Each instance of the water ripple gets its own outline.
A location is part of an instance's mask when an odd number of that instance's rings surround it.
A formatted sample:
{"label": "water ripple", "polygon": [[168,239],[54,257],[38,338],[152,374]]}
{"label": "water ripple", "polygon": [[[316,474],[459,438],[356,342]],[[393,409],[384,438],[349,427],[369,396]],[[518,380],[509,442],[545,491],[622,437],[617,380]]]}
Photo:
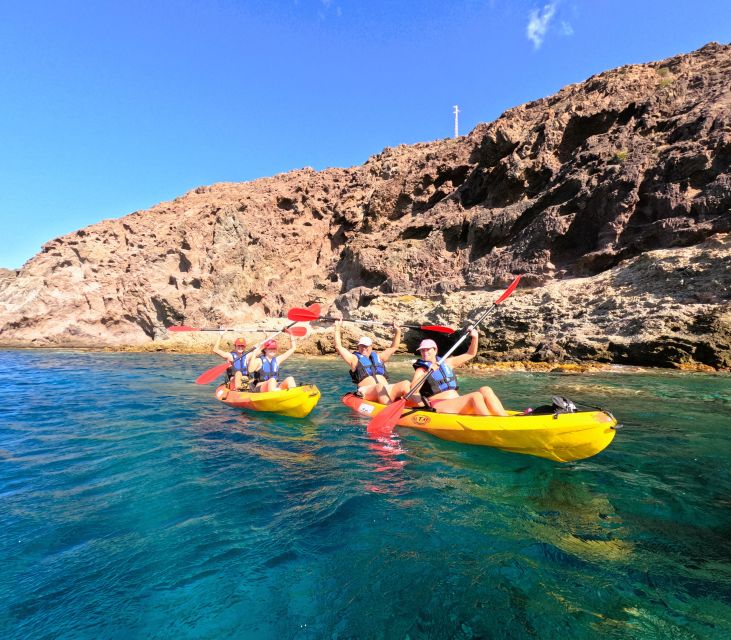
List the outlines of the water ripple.
{"label": "water ripple", "polygon": [[[349,384],[335,361],[293,362],[290,370],[299,379],[310,377],[323,391],[321,403],[306,420],[238,413],[212,399],[212,389],[190,383],[216,360],[203,356],[151,355],[0,351],[0,554],[0,632],[3,638],[301,638],[654,637],[721,638],[731,635],[731,489],[728,378],[717,376],[600,374],[577,376],[520,373],[493,376],[490,383],[511,407],[538,405],[557,392],[614,409],[625,425],[609,449],[593,459],[563,466],[544,460],[440,441],[422,433],[403,431],[387,443],[368,440],[364,422],[338,403]],[[479,379],[464,377],[465,390],[477,387]]]}

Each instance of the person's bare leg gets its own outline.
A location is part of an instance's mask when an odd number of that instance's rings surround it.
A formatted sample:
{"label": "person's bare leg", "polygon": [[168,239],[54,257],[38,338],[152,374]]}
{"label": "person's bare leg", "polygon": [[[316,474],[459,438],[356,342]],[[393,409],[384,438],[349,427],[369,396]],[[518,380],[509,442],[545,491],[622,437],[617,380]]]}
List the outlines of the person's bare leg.
{"label": "person's bare leg", "polygon": [[491,415],[498,416],[506,416],[508,415],[499,399],[492,389],[488,386],[482,386],[479,390]]}
{"label": "person's bare leg", "polygon": [[279,385],[279,389],[282,390],[291,389],[296,387],[295,379],[291,376],[289,376]]}
{"label": "person's bare leg", "polygon": [[405,380],[397,383],[381,385],[379,392],[379,402],[383,404],[388,404],[407,395],[411,385],[410,381]]}
{"label": "person's bare leg", "polygon": [[394,400],[403,397],[407,395],[411,388],[411,383],[409,380],[405,380],[399,382],[392,385],[392,389],[391,394]]}
{"label": "person's bare leg", "polygon": [[262,393],[276,390],[277,386],[275,379],[272,378],[268,380],[257,384],[256,387],[256,391]]}
{"label": "person's bare leg", "polygon": [[382,385],[378,384],[370,384],[358,388],[358,390],[362,395],[364,399],[373,402],[380,402],[379,398],[380,394],[379,392]]}
{"label": "person's bare leg", "polygon": [[377,401],[382,404],[389,404],[395,399],[391,391],[391,385],[385,384],[378,384],[377,387],[378,397]]}
{"label": "person's bare leg", "polygon": [[475,392],[452,399],[437,401],[432,404],[437,413],[447,413],[467,415],[477,415],[486,416],[490,415],[489,411],[481,394],[477,392]]}

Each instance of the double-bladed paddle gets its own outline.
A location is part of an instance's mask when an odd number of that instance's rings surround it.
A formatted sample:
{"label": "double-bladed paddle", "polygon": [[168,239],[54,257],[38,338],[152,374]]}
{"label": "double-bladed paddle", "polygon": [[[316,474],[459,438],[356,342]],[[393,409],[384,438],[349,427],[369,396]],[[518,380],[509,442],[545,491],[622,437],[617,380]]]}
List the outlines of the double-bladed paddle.
{"label": "double-bladed paddle", "polygon": [[[318,313],[314,313],[310,308],[292,308],[287,315],[288,319],[301,322],[324,321],[337,321],[342,319],[336,317],[322,316]],[[405,328],[410,328],[447,334],[451,334],[456,331],[450,327],[435,325],[413,325],[407,324],[401,326]],[[392,326],[391,324],[379,321],[354,319],[343,319],[344,322],[348,322],[366,325],[388,326]]]}
{"label": "double-bladed paddle", "polygon": [[[210,369],[201,374],[195,381],[196,384],[207,384],[214,380],[221,375],[231,366],[231,362],[227,361]],[[302,337],[307,334],[307,327],[296,327],[292,324],[272,334],[256,345],[255,349],[268,340],[270,340],[282,333],[286,333],[290,335]]]}
{"label": "double-bladed paddle", "polygon": [[210,369],[201,374],[195,381],[196,384],[207,384],[214,380],[224,373],[232,364],[231,362],[227,361],[226,362]]}
{"label": "double-bladed paddle", "polygon": [[[377,437],[388,437],[397,423],[408,399],[417,392],[430,376],[435,372],[431,368],[425,376],[418,381],[408,392],[405,396],[389,405],[370,420],[367,429],[369,435]],[[461,336],[449,350],[437,361],[439,367],[457,348],[466,338],[472,330],[476,328],[497,306],[510,296],[518,285],[521,277],[519,274],[501,296],[478,318],[463,331]]]}
{"label": "double-bladed paddle", "polygon": [[[231,362],[227,361],[210,369],[201,374],[195,381],[196,384],[207,384],[214,380],[221,375],[231,366]],[[294,336],[302,336],[307,334],[307,327],[296,327],[299,321],[295,321],[286,327],[273,333],[264,340],[257,344],[255,348],[274,338],[282,333],[287,333]],[[313,304],[305,309],[318,314],[320,313],[320,308],[318,304]]]}
{"label": "double-bladed paddle", "polygon": [[302,326],[290,326],[282,330],[277,330],[273,328],[196,328],[183,325],[166,327],[168,331],[177,332],[230,332],[253,333],[274,331],[283,332],[296,337],[304,337],[307,333],[307,328]]}

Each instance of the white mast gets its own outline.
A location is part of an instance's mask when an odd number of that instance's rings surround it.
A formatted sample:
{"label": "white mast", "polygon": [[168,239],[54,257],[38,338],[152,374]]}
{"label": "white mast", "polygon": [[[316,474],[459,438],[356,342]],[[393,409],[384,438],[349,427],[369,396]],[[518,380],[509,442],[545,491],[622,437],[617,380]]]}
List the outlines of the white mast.
{"label": "white mast", "polygon": [[454,105],[453,110],[454,108],[454,138],[455,138],[459,137],[458,128],[458,115],[460,111],[458,107],[458,105]]}

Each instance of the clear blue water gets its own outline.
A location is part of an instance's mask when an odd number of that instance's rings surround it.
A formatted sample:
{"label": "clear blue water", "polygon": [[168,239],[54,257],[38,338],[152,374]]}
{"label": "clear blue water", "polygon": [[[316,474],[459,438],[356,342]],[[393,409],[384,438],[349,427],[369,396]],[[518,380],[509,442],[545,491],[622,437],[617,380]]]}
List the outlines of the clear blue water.
{"label": "clear blue water", "polygon": [[[4,351],[0,361],[0,638],[720,638],[731,638],[731,378],[723,376],[672,373],[570,375],[517,373],[490,377],[489,383],[514,408],[544,403],[556,392],[611,408],[625,425],[606,452],[571,465],[451,443],[405,429],[392,449],[377,449],[364,435],[364,423],[339,404],[339,395],[349,389],[342,367],[333,361],[292,360],[288,371],[319,384],[324,398],[310,417],[302,420],[246,414],[214,401],[212,388],[191,384],[200,372],[218,363],[215,357],[61,352]],[[464,388],[477,387],[479,378],[463,377]]]}

